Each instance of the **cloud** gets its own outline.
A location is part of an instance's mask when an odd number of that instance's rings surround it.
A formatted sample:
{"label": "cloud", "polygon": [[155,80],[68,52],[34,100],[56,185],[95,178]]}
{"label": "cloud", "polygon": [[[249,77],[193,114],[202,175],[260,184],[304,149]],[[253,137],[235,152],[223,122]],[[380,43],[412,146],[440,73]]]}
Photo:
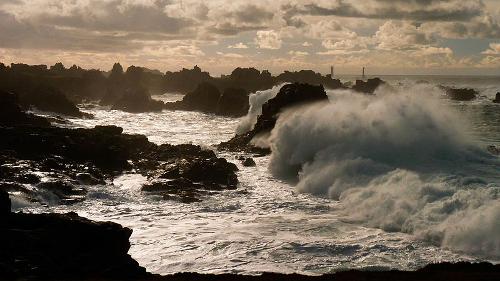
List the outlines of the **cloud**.
{"label": "cloud", "polygon": [[249,47],[245,44],[241,42],[231,45],[229,45],[228,48],[237,49],[248,49]]}
{"label": "cloud", "polygon": [[334,1],[324,1],[321,3],[309,3],[301,5],[294,5],[288,4],[281,7],[285,10],[283,18],[287,24],[299,27],[304,25],[300,17],[304,15],[321,16],[328,16],[347,17],[377,19],[391,19],[406,20],[429,21],[466,21],[483,14],[484,4],[479,0],[466,1],[456,0],[449,0],[439,1],[435,0],[391,1],[383,0],[347,1],[338,0]]}
{"label": "cloud", "polygon": [[490,43],[489,45],[489,49],[486,50],[481,53],[481,54],[488,55],[500,56],[500,43]]}
{"label": "cloud", "polygon": [[406,22],[400,22],[388,21],[381,25],[373,38],[378,42],[377,49],[389,50],[398,49],[402,50],[407,49],[414,49],[418,47],[418,45],[425,45],[437,42],[433,35],[425,32],[416,26]]}
{"label": "cloud", "polygon": [[216,54],[222,56],[226,58],[243,58],[244,56],[240,54],[232,53],[226,53],[220,52],[216,52]]}
{"label": "cloud", "polygon": [[306,41],[302,43],[301,46],[306,47],[311,47],[312,45],[312,44]]}
{"label": "cloud", "polygon": [[300,51],[289,51],[288,54],[295,57],[301,57],[309,55],[309,53],[308,52]]}
{"label": "cloud", "polygon": [[263,30],[256,32],[256,36],[255,41],[259,48],[264,49],[280,49],[282,45],[282,41],[279,34],[275,31],[271,30],[266,31]]}

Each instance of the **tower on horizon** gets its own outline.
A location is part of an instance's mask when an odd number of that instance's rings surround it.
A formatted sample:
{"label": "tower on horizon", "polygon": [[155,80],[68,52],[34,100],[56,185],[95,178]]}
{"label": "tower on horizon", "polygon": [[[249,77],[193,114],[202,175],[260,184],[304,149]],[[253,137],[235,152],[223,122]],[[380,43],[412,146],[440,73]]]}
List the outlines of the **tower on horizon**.
{"label": "tower on horizon", "polygon": [[332,64],[331,69],[331,79],[335,78],[334,77],[334,67]]}
{"label": "tower on horizon", "polygon": [[365,67],[363,67],[362,70],[362,78],[365,78]]}

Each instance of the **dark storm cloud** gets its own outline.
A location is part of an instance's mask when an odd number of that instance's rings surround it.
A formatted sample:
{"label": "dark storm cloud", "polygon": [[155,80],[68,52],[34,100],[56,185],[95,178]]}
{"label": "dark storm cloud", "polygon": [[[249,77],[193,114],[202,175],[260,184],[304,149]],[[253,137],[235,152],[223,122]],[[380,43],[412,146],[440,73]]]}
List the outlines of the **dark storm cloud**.
{"label": "dark storm cloud", "polygon": [[293,26],[301,25],[300,19],[295,18],[302,15],[325,16],[333,16],[358,18],[379,19],[413,20],[418,21],[466,21],[483,14],[484,6],[481,1],[474,1],[464,4],[466,1],[448,0],[441,1],[433,0],[412,0],[408,1],[398,0],[392,1],[386,0],[368,1],[364,2],[373,4],[367,5],[365,9],[343,0],[338,0],[327,6],[311,3],[303,5],[286,5],[282,6],[284,13],[284,20],[288,23]]}

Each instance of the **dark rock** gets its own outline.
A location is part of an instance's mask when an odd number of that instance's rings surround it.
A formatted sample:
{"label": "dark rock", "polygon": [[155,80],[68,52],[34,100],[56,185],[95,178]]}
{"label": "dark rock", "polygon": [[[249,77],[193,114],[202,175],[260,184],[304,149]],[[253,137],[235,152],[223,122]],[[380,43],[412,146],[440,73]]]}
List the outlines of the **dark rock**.
{"label": "dark rock", "polygon": [[[106,280],[138,279],[148,276],[144,268],[140,267],[127,253],[130,247],[129,238],[133,231],[111,222],[96,222],[80,217],[75,213],[59,214],[35,214],[11,213],[0,219],[0,234],[1,240],[8,243],[0,243],[0,275],[4,278],[15,280]],[[0,191],[1,196],[6,195]]]}
{"label": "dark rock", "polygon": [[37,87],[31,92],[21,95],[20,100],[21,103],[31,107],[33,107],[43,111],[47,111],[74,117],[81,117],[90,118],[93,116],[86,113],[81,112],[77,106],[72,102],[59,90],[50,86],[44,85],[42,84]]}
{"label": "dark rock", "polygon": [[468,88],[455,88],[443,86],[440,86],[440,87],[450,99],[460,101],[469,101],[475,99],[478,94],[479,94],[476,90]]}
{"label": "dark rock", "polygon": [[227,88],[224,92],[220,97],[217,105],[216,114],[220,115],[238,117],[246,115],[249,109],[249,97],[247,92],[243,89],[231,88]]}
{"label": "dark rock", "polygon": [[376,78],[368,79],[366,82],[362,80],[356,80],[355,86],[351,86],[353,90],[361,93],[369,94],[373,94],[376,89],[381,85],[386,83],[384,81],[377,77]]}
{"label": "dark rock", "polygon": [[6,216],[6,215],[10,214],[11,210],[11,203],[8,192],[0,188],[0,217]]}
{"label": "dark rock", "polygon": [[316,86],[305,84],[293,83],[295,84],[288,84],[283,86],[275,97],[266,102],[262,107],[262,114],[258,117],[257,122],[252,130],[242,135],[237,135],[227,142],[224,142],[219,145],[219,149],[225,149],[235,151],[245,150],[250,152],[261,153],[269,153],[269,149],[263,149],[248,145],[253,138],[258,135],[270,132],[275,126],[279,113],[283,110],[292,106],[322,101],[327,101],[328,97],[322,85]]}
{"label": "dark rock", "polygon": [[255,161],[251,158],[247,158],[242,162],[243,166],[248,167],[252,167],[256,166],[256,165]]}
{"label": "dark rock", "polygon": [[496,94],[495,99],[492,101],[495,103],[500,103],[500,92],[499,92],[497,93]]}
{"label": "dark rock", "polygon": [[185,95],[182,101],[171,103],[166,103],[166,109],[183,110],[195,110],[210,113],[215,113],[221,93],[219,91],[212,83],[204,82],[199,84],[195,90]]}
{"label": "dark rock", "polygon": [[19,105],[19,100],[17,94],[0,90],[0,125],[13,126],[35,126],[46,127],[50,126],[50,122],[45,119],[46,118],[36,116],[32,114],[25,113]]}
{"label": "dark rock", "polygon": [[103,185],[107,183],[101,178],[97,178],[92,175],[88,173],[78,173],[77,175],[76,173],[76,178],[81,184],[86,185]]}
{"label": "dark rock", "polygon": [[84,200],[87,193],[85,189],[78,187],[67,181],[58,180],[60,181],[56,181],[42,182],[36,185],[38,189],[45,190],[56,196],[60,199],[62,203],[73,203],[78,202]]}
{"label": "dark rock", "polygon": [[114,103],[112,109],[116,110],[120,110],[133,113],[160,111],[164,108],[164,103],[160,101],[153,100],[147,90],[143,88],[128,88],[123,92],[121,97]]}
{"label": "dark rock", "polygon": [[500,149],[494,145],[490,145],[487,147],[487,151],[494,155],[500,155]]}

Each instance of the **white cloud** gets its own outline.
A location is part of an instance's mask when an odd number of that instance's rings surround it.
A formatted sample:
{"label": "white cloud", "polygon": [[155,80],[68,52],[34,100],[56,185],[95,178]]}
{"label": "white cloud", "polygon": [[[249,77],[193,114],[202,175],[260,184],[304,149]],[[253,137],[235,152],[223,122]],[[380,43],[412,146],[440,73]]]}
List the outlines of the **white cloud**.
{"label": "white cloud", "polygon": [[232,53],[226,53],[220,52],[216,52],[216,54],[222,56],[226,58],[243,58],[244,56],[240,54]]}
{"label": "white cloud", "polygon": [[312,45],[312,44],[306,41],[301,44],[303,47],[311,47]]}
{"label": "white cloud", "polygon": [[245,44],[241,42],[228,46],[228,48],[237,49],[248,49],[249,47]]}
{"label": "white cloud", "polygon": [[486,50],[482,52],[482,54],[487,55],[494,55],[499,56],[500,54],[500,43],[490,43],[489,45],[489,49]]}
{"label": "white cloud", "polygon": [[262,49],[280,49],[282,45],[282,40],[279,35],[276,31],[272,30],[264,31],[262,30],[257,32],[255,40],[256,44]]}
{"label": "white cloud", "polygon": [[309,55],[309,53],[308,52],[300,51],[289,51],[288,54],[295,57],[301,57]]}
{"label": "white cloud", "polygon": [[418,27],[407,22],[400,22],[388,21],[380,26],[374,37],[378,43],[377,48],[384,50],[395,50],[414,49],[419,47],[419,45],[428,45],[435,42],[435,39],[432,34],[427,33],[418,28]]}

